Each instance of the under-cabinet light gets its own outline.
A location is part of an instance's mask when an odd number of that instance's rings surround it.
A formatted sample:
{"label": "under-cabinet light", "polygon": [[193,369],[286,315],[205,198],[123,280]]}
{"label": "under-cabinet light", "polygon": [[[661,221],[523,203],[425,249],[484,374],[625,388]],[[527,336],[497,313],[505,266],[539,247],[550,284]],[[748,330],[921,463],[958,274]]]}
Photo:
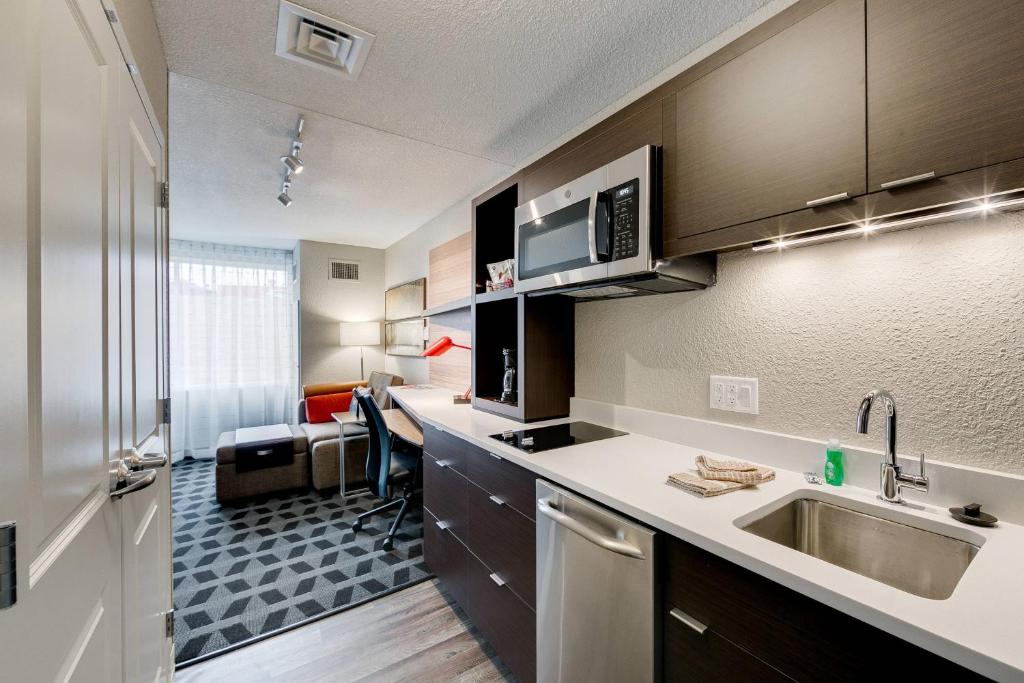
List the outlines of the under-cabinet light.
{"label": "under-cabinet light", "polygon": [[[978,203],[904,218],[894,217],[873,222],[863,222],[820,233],[789,238],[781,238],[767,242],[757,243],[752,248],[754,252],[778,251],[786,248],[826,241],[836,240],[856,235],[863,235],[889,229],[942,220],[976,213],[987,214],[995,210],[1024,205],[1024,197],[1018,192],[1003,195],[985,197]],[[999,196],[1007,197],[999,200]]]}

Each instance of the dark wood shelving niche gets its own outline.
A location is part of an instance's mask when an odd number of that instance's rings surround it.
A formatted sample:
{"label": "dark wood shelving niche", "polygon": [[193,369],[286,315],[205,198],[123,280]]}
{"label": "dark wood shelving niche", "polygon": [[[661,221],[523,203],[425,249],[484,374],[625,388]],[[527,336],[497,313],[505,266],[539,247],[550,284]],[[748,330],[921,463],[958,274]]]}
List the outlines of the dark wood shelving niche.
{"label": "dark wood shelving niche", "polygon": [[[488,292],[482,291],[489,276],[486,264],[512,258],[514,254],[515,225],[514,214],[519,201],[518,176],[513,176],[473,201],[473,269],[476,292],[472,304],[472,372],[475,408],[524,422],[566,416],[574,386],[574,303],[569,297],[555,296],[527,298],[511,289]],[[507,347],[516,351],[518,399],[516,403],[499,403],[504,373],[503,351]]]}

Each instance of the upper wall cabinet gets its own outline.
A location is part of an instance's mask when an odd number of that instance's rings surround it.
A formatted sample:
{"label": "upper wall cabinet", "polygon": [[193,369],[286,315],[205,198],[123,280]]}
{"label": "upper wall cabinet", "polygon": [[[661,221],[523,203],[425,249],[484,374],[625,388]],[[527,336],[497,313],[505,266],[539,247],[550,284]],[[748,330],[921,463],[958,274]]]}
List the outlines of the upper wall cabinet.
{"label": "upper wall cabinet", "polygon": [[662,107],[656,103],[576,145],[569,143],[567,151],[546,162],[527,169],[521,185],[520,201],[526,202],[615,160],[646,145],[660,146],[662,142]]}
{"label": "upper wall cabinet", "polygon": [[867,0],[867,60],[869,191],[874,191],[939,176],[1024,157],[1024,31],[1022,27],[1023,4],[1017,0]]}
{"label": "upper wall cabinet", "polygon": [[680,90],[666,106],[666,114],[674,108],[674,127],[666,120],[665,161],[665,239],[671,240],[813,206],[834,202],[865,193],[865,95],[864,0],[836,0]]}

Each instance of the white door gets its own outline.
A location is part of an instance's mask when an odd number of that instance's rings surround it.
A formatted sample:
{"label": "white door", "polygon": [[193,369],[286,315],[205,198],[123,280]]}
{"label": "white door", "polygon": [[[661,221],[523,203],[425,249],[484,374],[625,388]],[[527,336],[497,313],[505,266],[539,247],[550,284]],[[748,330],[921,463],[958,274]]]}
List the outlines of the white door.
{"label": "white door", "polygon": [[[9,548],[0,550],[0,604],[10,596],[3,587],[14,584],[17,601],[0,611],[0,679],[14,681],[120,681],[148,666],[147,680],[170,676],[169,658],[155,664],[129,656],[124,642],[136,638],[126,630],[134,616],[150,611],[139,598],[149,587],[137,585],[141,576],[161,590],[168,580],[166,563],[157,580],[134,569],[144,563],[137,558],[122,568],[128,546],[151,558],[149,529],[166,528],[166,506],[136,505],[133,497],[167,489],[162,479],[115,502],[110,491],[121,475],[120,493],[153,482],[155,471],[125,472],[122,467],[122,423],[136,415],[122,415],[123,376],[134,373],[132,365],[123,366],[121,350],[131,323],[122,320],[122,274],[120,217],[121,75],[126,68],[99,0],[39,0],[6,4],[0,27],[0,140],[6,157],[0,167],[0,241],[0,429],[4,447],[0,472],[0,522],[15,522],[16,560],[13,574],[5,572]],[[162,637],[149,647],[168,648]]]}
{"label": "white door", "polygon": [[160,187],[163,175],[163,151],[130,76],[123,70],[120,91],[121,126],[119,130],[121,313],[121,386],[122,444],[137,466],[156,469],[156,484],[122,499],[123,519],[124,645],[125,682],[151,681],[170,673],[173,653],[164,618],[171,608],[170,513],[169,468],[161,466],[169,460],[168,438],[158,411],[165,388],[163,330],[165,259],[164,211],[160,206]]}

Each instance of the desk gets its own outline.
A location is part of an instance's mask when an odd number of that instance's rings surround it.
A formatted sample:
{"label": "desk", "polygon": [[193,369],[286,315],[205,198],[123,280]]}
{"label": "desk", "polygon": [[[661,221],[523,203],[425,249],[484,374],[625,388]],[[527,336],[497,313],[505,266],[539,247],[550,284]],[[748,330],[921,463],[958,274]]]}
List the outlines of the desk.
{"label": "desk", "polygon": [[[422,428],[401,409],[387,409],[381,411],[386,425],[391,433],[421,448],[423,444]],[[351,423],[363,423],[362,419],[357,417],[355,413],[350,411],[332,413],[332,418],[338,423],[339,431],[339,451],[340,463],[339,476],[340,490],[343,497],[347,496],[357,491],[365,490],[365,487],[350,490],[346,488],[345,475],[345,445],[346,441],[357,439],[368,439],[368,432],[345,436],[344,431],[344,425]]]}

